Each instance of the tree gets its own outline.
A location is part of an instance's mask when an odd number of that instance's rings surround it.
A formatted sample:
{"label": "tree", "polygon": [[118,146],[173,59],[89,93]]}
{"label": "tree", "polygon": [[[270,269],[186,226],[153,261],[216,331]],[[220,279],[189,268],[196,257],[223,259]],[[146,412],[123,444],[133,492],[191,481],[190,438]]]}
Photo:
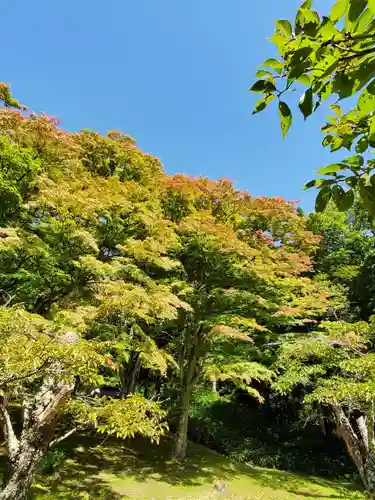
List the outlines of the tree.
{"label": "tree", "polygon": [[[375,145],[375,118],[374,114],[375,90],[374,72],[375,64],[375,6],[373,0],[337,0],[329,13],[322,16],[312,8],[312,0],[306,0],[299,8],[293,25],[287,20],[275,20],[276,30],[271,39],[279,53],[279,59],[272,58],[263,62],[257,74],[258,79],[249,90],[264,95],[255,105],[254,114],[263,111],[273,100],[277,100],[282,132],[285,137],[292,123],[292,111],[284,99],[289,92],[305,87],[298,101],[299,110],[306,119],[326,101],[335,101],[330,107],[333,113],[321,130],[325,134],[323,145],[333,151],[346,149],[353,154],[343,160],[319,169],[317,173],[326,177],[307,182],[306,188],[316,187],[319,191],[316,200],[316,211],[323,211],[331,198],[339,209],[344,211],[352,206],[355,196],[359,196],[362,202],[371,215],[375,215],[375,178],[373,174],[375,161],[365,152]],[[338,103],[346,99],[348,103],[344,112]]]}
{"label": "tree", "polygon": [[[67,316],[61,322],[51,322],[18,308],[1,307],[0,312],[0,388],[1,392],[0,410],[8,457],[8,465],[4,480],[4,486],[0,496],[1,500],[15,500],[26,499],[38,464],[48,448],[72,434],[76,430],[73,426],[65,435],[57,426],[59,419],[64,414],[75,420],[82,426],[92,425],[100,431],[116,435],[123,438],[139,433],[158,440],[165,430],[164,413],[157,404],[135,395],[119,401],[107,400],[93,401],[83,396],[77,397],[73,394],[76,378],[79,377],[81,385],[90,387],[99,383],[102,377],[99,373],[100,368],[109,364],[111,359],[109,343],[85,339],[81,332],[68,329],[69,322]],[[20,432],[16,431],[20,410],[22,415]]]}
{"label": "tree", "polygon": [[[3,187],[0,239],[1,306],[0,311],[0,373],[2,426],[7,444],[8,468],[0,498],[20,500],[26,497],[39,461],[49,447],[63,438],[68,423],[75,420],[78,426],[92,426],[101,432],[115,433],[119,438],[141,434],[156,440],[166,430],[165,412],[157,402],[146,399],[136,392],[130,377],[125,380],[132,352],[137,352],[142,366],[163,374],[174,360],[154,343],[150,335],[153,325],[174,319],[185,305],[166,284],[159,283],[133,264],[130,257],[143,243],[154,264],[168,269],[169,259],[163,257],[162,243],[167,247],[175,242],[169,221],[161,221],[151,194],[157,180],[158,161],[140,152],[131,141],[118,134],[102,137],[87,133],[69,134],[60,130],[56,121],[43,116],[25,117],[16,111],[0,111],[0,175]],[[120,400],[94,400],[88,396],[92,389],[108,382],[120,384],[122,378],[128,389]],[[101,166],[101,156],[106,161],[118,162],[118,168],[91,173],[88,164]],[[137,172],[144,167],[140,181],[133,180],[131,169]],[[126,159],[127,179],[117,175]],[[86,137],[93,138],[95,148],[85,142]],[[153,169],[153,175],[147,175],[147,168]],[[171,242],[166,238],[169,230]]]}
{"label": "tree", "polygon": [[305,394],[304,400],[307,405],[317,403],[328,407],[334,420],[338,436],[344,440],[347,450],[357,469],[360,477],[371,498],[375,498],[375,477],[374,403],[374,378],[373,325],[363,322],[354,323],[336,322],[323,322],[316,331],[307,336],[297,335],[292,342],[284,343],[277,362],[280,374],[275,386],[283,393],[287,393],[297,386],[304,388]]}
{"label": "tree", "polygon": [[[226,180],[215,182],[204,179],[192,180],[181,175],[167,181],[167,195],[164,200],[166,215],[178,224],[177,231],[180,236],[180,248],[175,253],[180,265],[182,283],[174,285],[189,306],[171,328],[181,332],[180,339],[173,339],[171,346],[179,361],[178,402],[178,423],[173,457],[177,459],[185,458],[189,412],[193,389],[203,374],[214,382],[218,380],[231,380],[237,388],[244,389],[261,402],[263,396],[251,385],[255,381],[271,381],[272,372],[259,363],[246,347],[250,342],[261,343],[281,329],[308,322],[324,313],[330,294],[322,291],[312,281],[301,276],[310,268],[309,254],[319,240],[306,230],[306,219],[299,217],[295,206],[280,199],[265,198],[253,199],[245,192],[238,191]],[[232,344],[241,344],[242,355],[230,355],[229,351]]]}
{"label": "tree", "polygon": [[10,90],[9,85],[3,82],[0,82],[0,100],[4,102],[5,107],[18,109],[23,110],[27,110],[26,106],[23,105],[18,102],[13,96]]}

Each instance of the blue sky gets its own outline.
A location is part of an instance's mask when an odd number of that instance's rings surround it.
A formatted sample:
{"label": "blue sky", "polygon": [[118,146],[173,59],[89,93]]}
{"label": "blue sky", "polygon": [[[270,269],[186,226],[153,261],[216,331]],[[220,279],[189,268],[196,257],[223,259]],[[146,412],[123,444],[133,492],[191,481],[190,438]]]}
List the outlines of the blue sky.
{"label": "blue sky", "polygon": [[[321,113],[311,117],[304,124],[297,114],[289,137],[283,142],[279,128],[276,107],[253,117],[250,112],[257,97],[247,91],[252,82],[257,66],[262,60],[275,55],[273,46],[265,39],[273,33],[273,19],[292,17],[301,1],[211,0],[65,0],[58,2],[47,0],[14,0],[2,3],[2,43],[1,80],[10,82],[15,96],[36,112],[44,112],[62,119],[64,128],[71,130],[87,128],[103,131],[116,129],[135,137],[140,147],[161,159],[168,173],[180,172],[214,178],[227,177],[255,196],[268,195],[300,200],[303,208],[309,210],[313,205],[314,193],[301,191],[304,182],[311,179],[316,169],[333,161],[330,152],[322,148],[319,128],[324,118]],[[325,2],[320,0],[314,3],[319,11]]]}

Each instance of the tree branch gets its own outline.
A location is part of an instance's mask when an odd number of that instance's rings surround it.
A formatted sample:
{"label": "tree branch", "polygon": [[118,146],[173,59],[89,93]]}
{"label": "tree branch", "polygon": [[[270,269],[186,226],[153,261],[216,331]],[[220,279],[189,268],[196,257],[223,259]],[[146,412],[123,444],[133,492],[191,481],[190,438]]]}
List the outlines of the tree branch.
{"label": "tree branch", "polygon": [[6,442],[10,459],[13,459],[16,455],[18,451],[19,447],[19,442],[14,431],[12,423],[8,412],[6,408],[5,402],[5,398],[2,396],[2,402],[0,406],[0,413],[2,417],[3,421],[3,427],[4,435]]}
{"label": "tree branch", "polygon": [[7,384],[11,382],[19,381],[33,376],[37,374],[43,370],[49,363],[49,361],[45,360],[41,366],[37,368],[32,370],[28,373],[24,375],[20,376],[13,375],[0,379],[0,387],[2,387]]}
{"label": "tree branch", "polygon": [[357,58],[374,53],[375,53],[375,47],[372,47],[372,48],[361,51],[358,51],[352,54],[347,56],[343,56],[339,58],[339,61],[344,61],[351,60]]}
{"label": "tree branch", "polygon": [[77,432],[78,428],[75,427],[60,437],[55,439],[54,440],[50,442],[49,447],[50,448],[56,445],[65,440],[72,435]]}

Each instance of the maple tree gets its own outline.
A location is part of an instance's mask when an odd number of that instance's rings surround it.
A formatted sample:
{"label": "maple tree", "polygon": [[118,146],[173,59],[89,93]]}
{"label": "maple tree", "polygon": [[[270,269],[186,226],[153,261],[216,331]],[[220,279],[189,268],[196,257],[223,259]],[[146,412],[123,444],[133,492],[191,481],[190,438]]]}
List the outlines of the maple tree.
{"label": "maple tree", "polygon": [[[10,464],[0,499],[25,498],[40,459],[49,447],[77,429],[88,425],[123,438],[138,433],[156,440],[166,431],[166,409],[155,386],[153,400],[146,398],[139,384],[141,370],[158,380],[164,392],[171,386],[175,395],[171,405],[178,415],[174,457],[183,458],[186,447],[188,416],[192,392],[198,380],[230,381],[260,401],[263,397],[253,386],[253,381],[270,382],[274,374],[254,353],[264,341],[281,331],[316,321],[335,300],[336,291],[325,282],[316,282],[305,274],[311,269],[310,254],[316,250],[320,238],[307,229],[307,219],[299,214],[296,204],[277,198],[252,198],[248,193],[236,190],[230,182],[165,175],[158,160],[139,151],[133,139],[114,131],[102,136],[93,132],[67,133],[60,129],[57,121],[46,116],[26,115],[7,109],[0,111],[0,167],[2,198],[0,244],[1,304],[0,334],[9,340],[0,347],[1,408]],[[89,395],[94,386],[118,386],[120,399],[94,399]],[[21,435],[14,430],[13,411],[20,404],[30,409],[23,417]]]}

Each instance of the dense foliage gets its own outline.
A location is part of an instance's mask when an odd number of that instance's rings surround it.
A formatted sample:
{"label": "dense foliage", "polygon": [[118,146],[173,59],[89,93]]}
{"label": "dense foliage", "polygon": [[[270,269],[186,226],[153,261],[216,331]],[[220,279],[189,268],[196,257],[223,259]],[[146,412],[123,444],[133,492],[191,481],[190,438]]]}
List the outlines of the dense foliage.
{"label": "dense foliage", "polygon": [[[346,158],[319,169],[316,173],[329,177],[310,181],[305,188],[317,187],[319,191],[316,201],[317,211],[324,210],[331,198],[342,212],[351,207],[356,195],[360,197],[367,210],[375,216],[375,179],[373,175],[374,161],[368,152],[375,144],[375,120],[374,116],[375,94],[374,70],[375,66],[375,3],[371,0],[338,0],[322,15],[313,9],[313,2],[309,0],[303,2],[298,10],[293,24],[287,20],[276,20],[276,30],[271,39],[278,51],[278,59],[272,58],[263,62],[257,74],[258,79],[250,90],[263,95],[254,107],[254,114],[263,110],[273,101],[277,99],[282,132],[286,135],[292,123],[292,112],[285,99],[289,92],[299,90],[298,107],[305,120],[325,102],[331,102],[331,115],[321,129],[324,134],[323,145],[333,151],[345,149],[352,153]],[[346,99],[348,103],[344,111],[338,103]]]}
{"label": "dense foliage", "polygon": [[[103,136],[87,129],[75,134],[63,131],[55,119],[23,112],[4,99],[6,105],[0,112],[0,414],[8,461],[0,500],[26,498],[40,462],[46,470],[52,448],[76,432],[95,431],[122,439],[140,435],[157,442],[169,431],[174,432],[172,458],[184,460],[188,435],[238,460],[287,468],[297,468],[296,457],[309,457],[313,463],[303,471],[320,473],[335,456],[334,475],[351,469],[343,457],[344,448],[331,431],[338,430],[367,489],[373,492],[373,372],[372,269],[373,225],[366,212],[357,204],[345,215],[331,206],[327,213],[304,216],[296,203],[279,198],[254,198],[228,181],[165,175],[158,159],[139,150],[133,138],[112,130]],[[318,448],[311,437],[323,431],[330,438],[319,449],[319,461],[311,458]]]}

